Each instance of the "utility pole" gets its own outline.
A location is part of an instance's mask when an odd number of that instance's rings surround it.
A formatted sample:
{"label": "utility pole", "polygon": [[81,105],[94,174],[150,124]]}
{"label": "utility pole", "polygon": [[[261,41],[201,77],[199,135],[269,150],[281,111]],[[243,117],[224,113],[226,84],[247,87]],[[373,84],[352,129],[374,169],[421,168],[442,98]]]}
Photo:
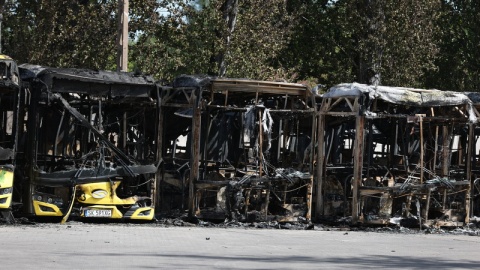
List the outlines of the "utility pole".
{"label": "utility pole", "polygon": [[129,0],[118,0],[118,14],[119,18],[118,25],[117,44],[118,48],[117,53],[117,71],[128,71],[128,24],[129,4]]}

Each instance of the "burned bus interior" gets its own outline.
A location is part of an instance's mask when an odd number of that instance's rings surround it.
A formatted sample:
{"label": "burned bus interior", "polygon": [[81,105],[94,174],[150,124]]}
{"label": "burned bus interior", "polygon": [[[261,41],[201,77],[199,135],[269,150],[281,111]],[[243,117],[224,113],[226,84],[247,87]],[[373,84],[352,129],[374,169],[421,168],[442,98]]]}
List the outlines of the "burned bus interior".
{"label": "burned bus interior", "polygon": [[169,87],[162,90],[161,129],[163,133],[163,165],[161,195],[162,205],[166,211],[178,209],[184,210],[197,217],[211,219],[233,221],[272,220],[285,221],[290,220],[294,221],[307,217],[311,214],[311,191],[313,180],[312,157],[307,152],[311,151],[315,105],[315,99],[304,85],[239,79],[223,79],[193,76],[179,76]]}
{"label": "burned bus interior", "polygon": [[19,101],[20,88],[19,73],[17,65],[12,59],[7,56],[0,54],[0,114],[1,118],[0,127],[0,217],[10,223],[12,222],[13,218],[11,209],[13,204],[14,196],[14,172],[16,164],[15,156],[17,148],[18,109],[17,105]]}
{"label": "burned bus interior", "polygon": [[16,146],[15,130],[18,125],[16,112],[18,111],[16,107],[18,103],[20,90],[19,73],[17,66],[13,60],[4,60],[0,62],[0,111],[1,115],[0,132],[0,159],[1,165],[14,165],[14,154]]}
{"label": "burned bus interior", "polygon": [[[22,98],[21,121],[19,136],[21,148],[17,156],[18,164],[23,166],[17,175],[24,191],[23,204],[25,213],[37,216],[56,216],[63,217],[72,210],[79,215],[86,215],[117,218],[127,218],[132,216],[131,211],[152,206],[154,180],[157,167],[156,143],[157,129],[155,116],[158,112],[156,97],[158,88],[154,80],[147,76],[138,76],[128,73],[72,69],[60,69],[29,65],[22,65],[20,69],[25,86]],[[153,210],[149,208],[148,216],[153,216]]]}
{"label": "burned bus interior", "polygon": [[316,203],[318,216],[330,217],[339,216],[351,217],[353,221],[365,224],[405,224],[409,223],[433,226],[458,226],[468,221],[471,205],[470,198],[472,173],[471,166],[474,155],[474,126],[477,121],[477,116],[470,100],[465,94],[446,91],[411,89],[405,88],[363,85],[354,83],[337,85],[323,95],[319,118],[319,133],[325,136],[319,136],[319,163],[317,190],[319,195]]}

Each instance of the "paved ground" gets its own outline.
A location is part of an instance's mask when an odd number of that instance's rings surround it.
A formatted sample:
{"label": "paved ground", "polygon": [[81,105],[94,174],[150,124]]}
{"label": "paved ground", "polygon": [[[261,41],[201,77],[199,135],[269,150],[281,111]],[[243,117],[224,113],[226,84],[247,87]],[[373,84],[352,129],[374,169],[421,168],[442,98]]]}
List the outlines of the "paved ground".
{"label": "paved ground", "polygon": [[480,269],[480,238],[476,236],[457,235],[409,234],[366,232],[269,230],[205,228],[189,227],[162,227],[118,224],[114,225],[68,223],[64,225],[51,224],[28,226],[0,226],[0,254],[4,256],[0,265],[0,269],[156,269],[352,269]]}

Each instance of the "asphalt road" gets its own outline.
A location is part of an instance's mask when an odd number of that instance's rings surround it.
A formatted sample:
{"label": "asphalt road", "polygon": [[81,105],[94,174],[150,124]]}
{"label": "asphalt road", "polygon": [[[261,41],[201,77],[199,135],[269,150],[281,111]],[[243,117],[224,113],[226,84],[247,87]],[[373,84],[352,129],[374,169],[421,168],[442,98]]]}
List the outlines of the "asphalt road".
{"label": "asphalt road", "polygon": [[160,227],[140,225],[110,224],[106,225],[98,224],[68,223],[64,225],[51,224],[12,226],[0,226],[0,253],[3,257],[0,263],[0,269],[346,269],[480,269],[480,238],[476,236],[441,234],[409,234],[369,232],[270,230],[181,227]]}

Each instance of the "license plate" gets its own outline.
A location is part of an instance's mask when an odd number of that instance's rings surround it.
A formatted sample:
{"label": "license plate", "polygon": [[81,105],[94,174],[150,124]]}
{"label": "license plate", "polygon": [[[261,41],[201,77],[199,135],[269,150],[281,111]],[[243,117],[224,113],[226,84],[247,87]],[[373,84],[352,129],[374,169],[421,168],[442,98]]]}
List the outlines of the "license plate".
{"label": "license plate", "polygon": [[85,210],[84,211],[84,216],[87,217],[111,217],[112,213],[112,211],[111,210],[99,209],[87,209]]}

